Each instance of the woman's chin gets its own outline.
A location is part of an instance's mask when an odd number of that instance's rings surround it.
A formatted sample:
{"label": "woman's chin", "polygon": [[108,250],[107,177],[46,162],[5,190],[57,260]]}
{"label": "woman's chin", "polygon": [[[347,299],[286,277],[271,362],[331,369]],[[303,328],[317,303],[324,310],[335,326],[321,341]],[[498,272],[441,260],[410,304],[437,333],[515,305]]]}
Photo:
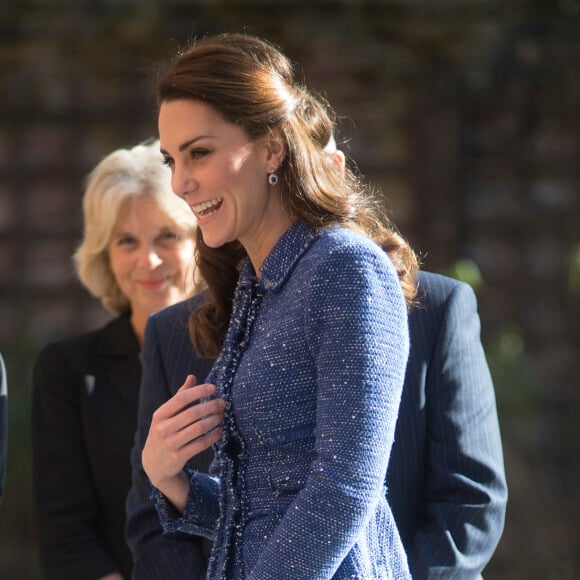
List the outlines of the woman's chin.
{"label": "woman's chin", "polygon": [[206,246],[210,248],[215,249],[222,247],[223,245],[227,243],[227,240],[220,236],[214,236],[209,233],[205,233],[202,228],[202,235],[203,241]]}

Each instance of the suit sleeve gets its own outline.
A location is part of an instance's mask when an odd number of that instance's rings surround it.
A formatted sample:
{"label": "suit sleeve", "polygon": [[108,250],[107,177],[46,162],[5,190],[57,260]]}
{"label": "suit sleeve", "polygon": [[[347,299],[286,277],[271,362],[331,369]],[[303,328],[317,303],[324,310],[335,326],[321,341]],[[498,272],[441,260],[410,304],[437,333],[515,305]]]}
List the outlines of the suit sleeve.
{"label": "suit sleeve", "polygon": [[35,514],[37,527],[39,554],[45,580],[75,580],[79,578],[94,579],[116,571],[117,567],[109,553],[102,544],[95,530],[98,514],[98,505],[92,482],[88,458],[84,447],[79,400],[80,377],[73,370],[62,348],[55,344],[45,348],[38,357],[33,374],[32,428]]}
{"label": "suit sleeve", "polygon": [[507,495],[502,449],[493,384],[480,338],[480,324],[475,297],[470,287],[462,283],[450,296],[440,330],[427,380],[426,395],[428,414],[428,473],[425,523],[418,531],[413,542],[410,559],[414,579],[454,579],[477,578],[493,554],[503,529]]}
{"label": "suit sleeve", "polygon": [[[133,580],[166,580],[188,578],[195,580],[205,578],[206,560],[202,541],[199,537],[173,535],[164,537],[155,506],[150,498],[152,490],[150,482],[142,467],[141,458],[143,447],[149,431],[152,415],[156,409],[170,398],[180,385],[170,385],[164,368],[161,347],[162,338],[158,334],[155,316],[148,321],[142,355],[143,370],[138,415],[138,425],[133,448],[131,453],[132,473],[132,486],[127,498],[127,515],[126,538],[133,555],[134,563]],[[184,362],[183,380],[185,376],[187,367]]]}

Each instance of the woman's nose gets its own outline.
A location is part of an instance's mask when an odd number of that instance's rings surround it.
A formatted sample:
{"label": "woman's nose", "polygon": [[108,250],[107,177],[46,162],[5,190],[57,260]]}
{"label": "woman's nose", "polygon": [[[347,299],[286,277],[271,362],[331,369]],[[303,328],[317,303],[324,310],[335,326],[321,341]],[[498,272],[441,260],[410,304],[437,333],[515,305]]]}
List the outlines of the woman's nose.
{"label": "woman's nose", "polygon": [[190,170],[185,166],[176,164],[173,171],[171,184],[173,190],[179,197],[184,198],[187,194],[196,190],[198,186],[197,182],[194,178]]}
{"label": "woman's nose", "polygon": [[138,261],[140,266],[148,268],[153,269],[159,266],[163,261],[156,249],[153,245],[143,245],[138,255]]}

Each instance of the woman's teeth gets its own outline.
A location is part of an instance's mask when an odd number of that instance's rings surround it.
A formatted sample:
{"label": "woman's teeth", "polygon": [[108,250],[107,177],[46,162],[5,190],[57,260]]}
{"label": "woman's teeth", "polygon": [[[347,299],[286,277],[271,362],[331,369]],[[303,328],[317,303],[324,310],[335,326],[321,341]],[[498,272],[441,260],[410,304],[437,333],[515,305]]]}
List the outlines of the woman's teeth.
{"label": "woman's teeth", "polygon": [[218,210],[223,200],[222,198],[214,198],[214,199],[192,206],[193,210],[198,217],[204,217]]}

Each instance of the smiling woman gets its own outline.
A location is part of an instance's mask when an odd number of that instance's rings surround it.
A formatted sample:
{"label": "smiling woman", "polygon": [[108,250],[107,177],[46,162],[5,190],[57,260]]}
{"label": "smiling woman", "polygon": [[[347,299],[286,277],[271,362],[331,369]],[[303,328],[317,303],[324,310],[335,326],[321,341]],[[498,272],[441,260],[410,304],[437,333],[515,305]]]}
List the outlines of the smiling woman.
{"label": "smiling woman", "polygon": [[[133,318],[137,312],[134,329],[141,340],[147,315],[177,300],[176,292],[180,296],[192,294],[195,281],[193,259],[196,222],[185,204],[171,192],[170,173],[163,165],[163,158],[159,152],[159,142],[155,141],[128,149],[120,149],[105,157],[94,169],[88,179],[83,204],[85,230],[83,239],[74,256],[79,279],[94,296],[100,299],[106,309],[119,314],[131,311]],[[160,298],[156,304],[142,305],[138,302],[133,303],[133,295],[120,284],[127,276],[118,277],[113,267],[112,257],[122,254],[133,266],[141,268],[135,275],[143,277],[164,278],[170,273],[171,284],[165,290],[168,294]]]}
{"label": "smiling woman", "polygon": [[256,272],[274,244],[292,223],[293,219],[283,210],[281,197],[271,190],[271,186],[264,178],[264,174],[275,174],[286,153],[286,147],[279,134],[272,134],[253,140],[249,138],[245,129],[228,121],[214,107],[201,101],[185,99],[162,102],[159,114],[159,130],[163,155],[172,172],[172,189],[189,204],[196,216],[206,245],[212,249],[237,240],[245,247]]}
{"label": "smiling woman", "polygon": [[101,329],[48,345],[39,355],[33,374],[33,433],[35,518],[43,578],[50,580],[93,578],[111,580],[130,579],[132,571],[132,559],[124,539],[125,497],[130,486],[129,456],[135,429],[141,370],[139,358],[147,319],[153,313],[191,295],[195,287],[193,260],[196,220],[186,204],[171,192],[169,170],[163,165],[157,141],[115,151],[104,158],[89,176],[83,201],[84,235],[74,257],[80,281],[117,317]]}
{"label": "smiling woman", "polygon": [[[274,45],[249,35],[228,34],[201,39],[177,57],[159,82],[159,133],[162,153],[172,172],[172,189],[188,203],[198,220],[196,260],[209,291],[197,300],[190,319],[190,332],[198,354],[218,357],[204,385],[187,378],[177,393],[146,418],[140,411],[140,425],[150,425],[141,461],[152,485],[158,516],[166,533],[187,533],[215,540],[206,578],[218,580],[410,578],[407,559],[384,488],[409,348],[407,309],[415,294],[416,256],[381,212],[372,191],[347,168],[340,172],[324,148],[335,131],[331,107],[295,81],[291,64]],[[211,476],[192,469],[191,459],[217,441]],[[163,365],[145,342],[144,363],[153,373]],[[313,132],[313,109],[319,117]],[[133,528],[140,514],[131,514]]]}
{"label": "smiling woman", "polygon": [[121,291],[131,305],[131,322],[141,343],[146,323],[150,314],[182,299],[193,290],[194,280],[192,273],[194,243],[190,231],[185,230],[161,210],[157,201],[145,195],[138,195],[125,200],[121,206],[108,248],[111,271]]}

